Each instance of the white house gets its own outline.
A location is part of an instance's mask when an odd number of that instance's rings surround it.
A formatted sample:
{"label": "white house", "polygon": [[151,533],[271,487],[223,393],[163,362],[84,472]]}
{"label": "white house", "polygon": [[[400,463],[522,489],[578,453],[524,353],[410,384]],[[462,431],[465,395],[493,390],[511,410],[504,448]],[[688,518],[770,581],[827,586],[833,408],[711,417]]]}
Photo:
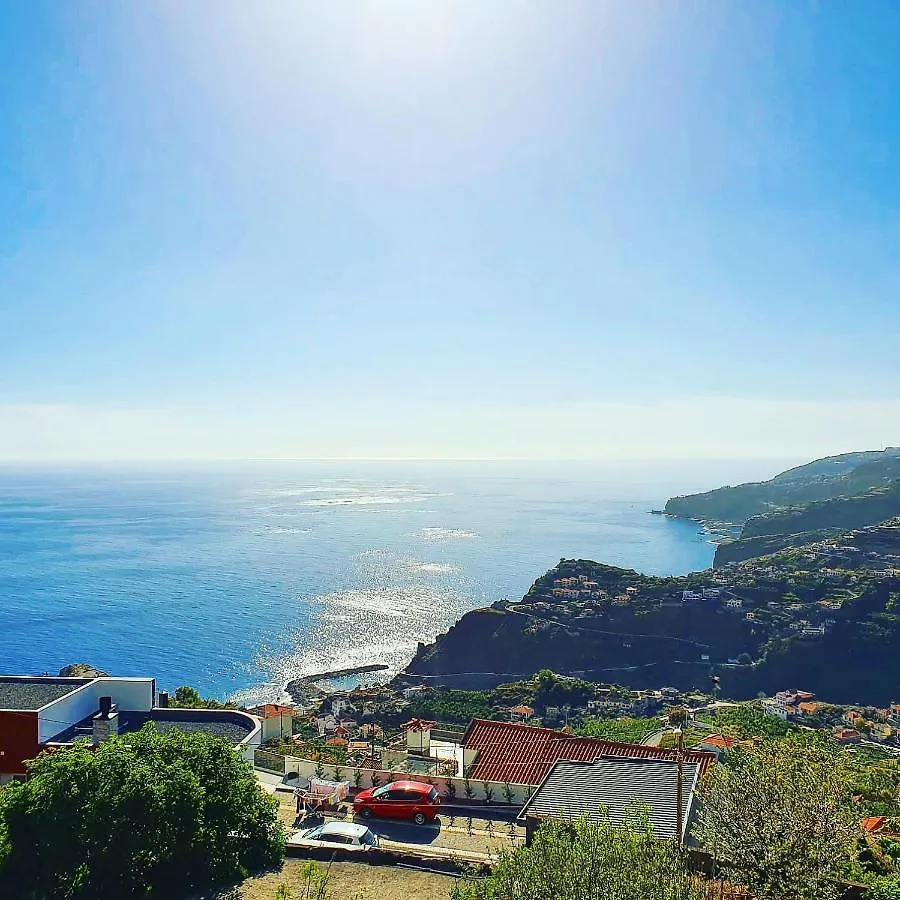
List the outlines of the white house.
{"label": "white house", "polygon": [[271,704],[266,704],[251,708],[249,712],[262,720],[262,740],[265,741],[274,738],[290,738],[293,733],[293,724],[295,713],[294,707]]}

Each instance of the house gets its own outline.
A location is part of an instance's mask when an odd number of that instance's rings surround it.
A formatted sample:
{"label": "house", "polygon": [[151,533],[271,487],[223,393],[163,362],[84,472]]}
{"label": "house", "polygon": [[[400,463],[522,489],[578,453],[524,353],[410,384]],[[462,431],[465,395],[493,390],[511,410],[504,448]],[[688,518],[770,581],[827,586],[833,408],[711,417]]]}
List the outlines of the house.
{"label": "house", "polygon": [[601,756],[589,761],[561,760],[553,764],[522,809],[518,819],[525,824],[527,845],[542,821],[549,819],[571,821],[584,817],[596,822],[606,821],[603,810],[613,826],[621,825],[627,821],[630,810],[637,804],[647,807],[654,835],[661,840],[677,839],[684,843],[695,811],[695,791],[703,769],[700,761],[682,762],[679,780],[679,763],[673,759],[636,758],[624,756]]}
{"label": "house", "polygon": [[324,716],[317,717],[313,720],[315,724],[320,737],[333,733],[338,723],[334,716],[329,713]]}
{"label": "house", "polygon": [[[561,730],[511,723],[474,719],[462,739],[462,756],[467,776],[473,781],[489,781],[525,785],[538,785],[557,761],[591,762],[600,756],[619,756],[642,759],[675,760],[677,751],[670,749],[621,743],[598,738],[576,736]],[[702,773],[716,760],[715,754],[690,750],[683,755],[687,762],[700,763]]]}
{"label": "house", "polygon": [[741,609],[743,605],[743,601],[742,598],[736,597],[731,597],[726,600],[725,605],[727,609]]}
{"label": "house", "polygon": [[722,592],[721,588],[703,588],[702,595],[703,599],[711,600],[715,600],[720,598]]}
{"label": "house", "polygon": [[719,734],[711,734],[699,742],[693,749],[703,751],[714,753],[718,756],[726,754],[737,742],[735,738],[730,737]]}
{"label": "house", "polygon": [[334,717],[339,718],[346,712],[358,712],[356,706],[345,696],[336,696],[331,701],[331,712]]}
{"label": "house", "polygon": [[371,740],[373,737],[378,740],[382,739],[384,735],[383,729],[379,725],[372,723],[367,723],[359,727],[359,736]]}
{"label": "house", "polygon": [[825,704],[819,702],[813,701],[811,702],[801,702],[797,704],[797,708],[800,714],[805,715],[813,715],[820,711],[824,706]]}
{"label": "house", "polygon": [[843,728],[834,733],[833,737],[836,742],[844,744],[857,743],[861,742],[862,736],[856,729]]}
{"label": "house", "polygon": [[67,746],[77,739],[87,739],[96,745],[115,736],[138,730],[149,721],[161,732],[176,729],[191,732],[209,732],[226,738],[246,759],[253,760],[253,753],[261,741],[262,723],[259,718],[238,710],[180,709],[168,708],[168,693],[162,692],[157,695],[155,678],[87,677],[61,678],[46,676],[0,676],[0,782],[26,775],[24,761],[34,758],[44,749]]}
{"label": "house", "polygon": [[431,732],[437,724],[435,721],[414,718],[403,724],[402,728],[406,736],[406,744],[408,752],[423,753],[428,754],[430,751],[430,738]]}
{"label": "house", "polygon": [[262,720],[262,741],[273,739],[290,739],[293,734],[293,724],[296,712],[293,707],[274,704],[265,704],[251,708],[248,712]]}
{"label": "house", "polygon": [[842,715],[842,720],[851,726],[857,726],[865,721],[865,717],[859,710],[853,709],[849,709]]}
{"label": "house", "polygon": [[534,709],[526,705],[518,705],[510,708],[508,711],[512,719],[516,721],[523,721],[534,716]]}
{"label": "house", "polygon": [[825,636],[826,630],[825,625],[813,625],[807,624],[800,630],[800,638],[813,638]]}
{"label": "house", "polygon": [[682,593],[682,602],[699,600],[703,599],[702,593],[697,592],[690,590],[684,590]]}

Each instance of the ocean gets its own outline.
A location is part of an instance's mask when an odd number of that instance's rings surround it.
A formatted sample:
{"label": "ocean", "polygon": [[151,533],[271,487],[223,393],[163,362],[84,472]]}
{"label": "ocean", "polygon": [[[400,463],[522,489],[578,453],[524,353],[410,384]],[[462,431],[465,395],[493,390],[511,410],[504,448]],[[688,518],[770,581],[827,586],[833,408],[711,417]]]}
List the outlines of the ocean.
{"label": "ocean", "polygon": [[710,566],[715,547],[696,525],[649,514],[670,496],[778,472],[776,463],[599,466],[583,464],[404,462],[367,463],[334,461],[105,468],[8,467],[0,473],[0,672],[40,674],[73,662],[86,662],[117,675],[155,675],[161,689],[189,683],[206,695],[246,702],[276,698],[288,677],[363,663],[386,663],[394,673],[409,661],[419,641],[429,641],[470,609],[523,594],[534,580],[564,556],[587,558],[658,574],[678,574]]}

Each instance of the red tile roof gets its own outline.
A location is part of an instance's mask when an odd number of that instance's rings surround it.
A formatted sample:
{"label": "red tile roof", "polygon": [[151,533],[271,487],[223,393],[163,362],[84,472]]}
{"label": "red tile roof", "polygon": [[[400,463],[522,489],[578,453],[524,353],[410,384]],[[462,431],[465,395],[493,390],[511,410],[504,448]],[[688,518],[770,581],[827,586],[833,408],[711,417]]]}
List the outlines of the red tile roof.
{"label": "red tile roof", "polygon": [[435,727],[437,723],[433,721],[414,718],[408,721],[401,726],[406,731],[418,732],[431,730]]}
{"label": "red tile roof", "polygon": [[251,708],[249,711],[253,714],[264,718],[268,718],[283,715],[295,715],[296,711],[293,707],[274,704],[265,704]]}
{"label": "red tile roof", "polygon": [[[614,742],[598,738],[573,736],[557,730],[512,723],[475,719],[470,725],[463,740],[464,748],[475,748],[479,751],[468,775],[469,779],[538,785],[556,761],[592,761],[601,755],[649,759],[675,759],[675,750]],[[703,751],[685,751],[685,760],[700,763],[702,775],[715,759],[715,754]]]}
{"label": "red tile roof", "polygon": [[727,751],[737,743],[735,738],[730,737],[719,734],[711,734],[699,742],[702,745],[715,746]]}
{"label": "red tile roof", "polygon": [[880,831],[883,829],[886,822],[886,817],[882,816],[864,818],[861,823],[863,829],[869,833],[875,833]]}

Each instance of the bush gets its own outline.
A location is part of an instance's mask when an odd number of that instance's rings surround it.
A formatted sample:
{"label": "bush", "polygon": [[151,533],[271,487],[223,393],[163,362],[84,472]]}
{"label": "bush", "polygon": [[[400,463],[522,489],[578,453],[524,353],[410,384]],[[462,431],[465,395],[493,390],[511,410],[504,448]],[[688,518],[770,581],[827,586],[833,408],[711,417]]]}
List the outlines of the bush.
{"label": "bush", "polygon": [[461,879],[451,890],[451,900],[584,900],[588,898],[624,900],[701,900],[703,893],[695,880],[687,871],[683,855],[672,842],[657,840],[646,816],[635,809],[624,827],[613,827],[606,818],[597,825],[583,819],[570,824],[547,820],[537,831],[531,845],[502,853],[490,876],[482,879]]}
{"label": "bush", "polygon": [[702,802],[694,834],[730,878],[746,887],[757,900],[826,900],[840,896],[839,883],[856,860],[856,843],[860,833],[857,813],[849,806],[846,795],[850,779],[847,757],[823,742],[787,738],[779,740],[760,740],[748,750],[738,746],[731,751],[726,762],[716,766],[699,789]]}
{"label": "bush", "polygon": [[41,755],[29,764],[29,781],[10,783],[0,790],[0,896],[44,900],[114,900],[152,896],[177,898],[211,885],[225,883],[282,860],[285,835],[277,820],[277,801],[261,792],[251,766],[225,741],[207,734],[175,731],[162,735],[149,725],[136,733],[103,743],[94,751],[85,743]]}

